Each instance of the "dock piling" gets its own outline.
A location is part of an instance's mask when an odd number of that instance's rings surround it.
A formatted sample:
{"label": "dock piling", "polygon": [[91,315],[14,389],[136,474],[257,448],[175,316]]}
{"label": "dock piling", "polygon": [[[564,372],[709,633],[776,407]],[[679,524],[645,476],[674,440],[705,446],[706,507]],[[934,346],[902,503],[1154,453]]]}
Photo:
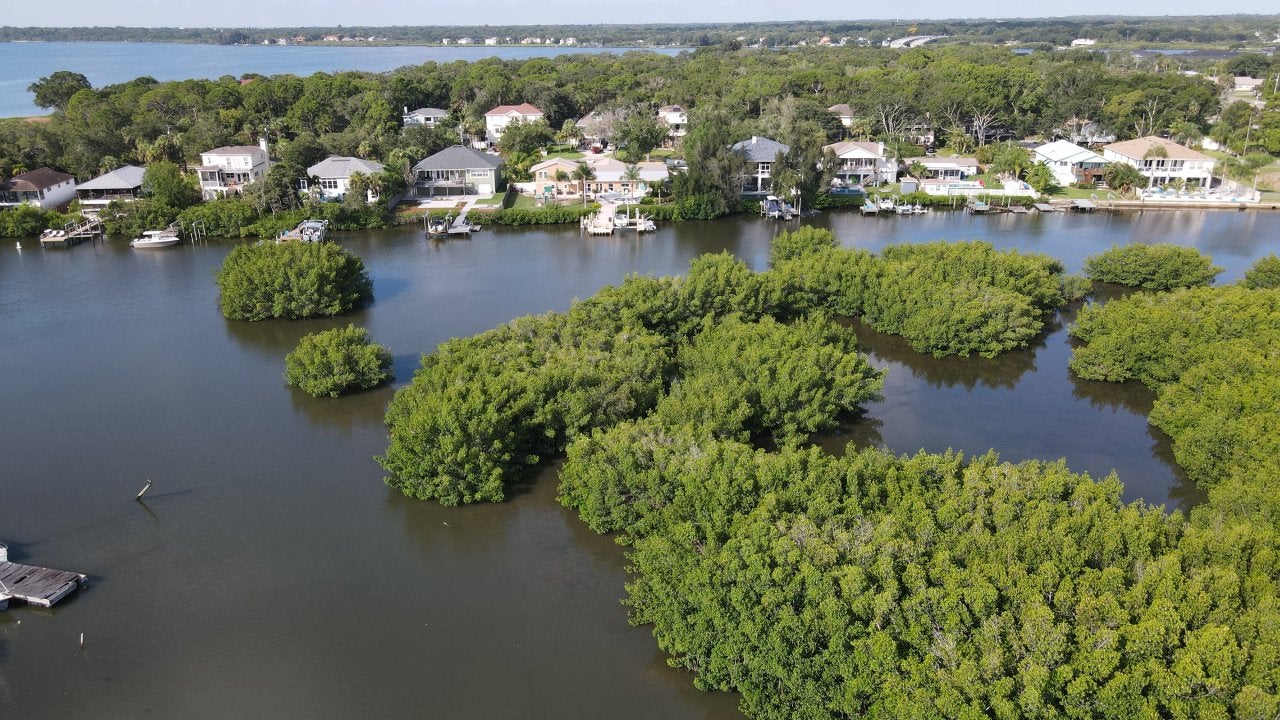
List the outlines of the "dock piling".
{"label": "dock piling", "polygon": [[152,479],[147,479],[145,486],[141,490],[135,497],[135,501],[140,501],[145,493],[149,490],[152,485]]}

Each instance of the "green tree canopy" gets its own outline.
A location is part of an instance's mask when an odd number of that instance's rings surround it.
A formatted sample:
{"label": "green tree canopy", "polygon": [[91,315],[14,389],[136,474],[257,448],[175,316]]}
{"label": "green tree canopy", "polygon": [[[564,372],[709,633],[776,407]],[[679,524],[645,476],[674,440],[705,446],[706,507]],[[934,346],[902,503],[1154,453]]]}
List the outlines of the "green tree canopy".
{"label": "green tree canopy", "polygon": [[28,91],[34,93],[34,102],[38,107],[57,110],[65,110],[72,96],[82,90],[90,89],[91,85],[85,75],[77,72],[60,70],[41,78],[28,87]]}
{"label": "green tree canopy", "polygon": [[343,314],[372,300],[372,282],[360,258],[333,243],[268,242],[238,246],[230,252],[216,275],[223,315],[229,319],[256,321],[271,318],[296,319]]}
{"label": "green tree canopy", "polygon": [[286,356],[284,377],[287,382],[314,396],[336,397],[345,393],[372,388],[390,380],[394,357],[385,347],[372,342],[364,328],[349,325],[344,328],[336,328],[303,336],[295,350]]}

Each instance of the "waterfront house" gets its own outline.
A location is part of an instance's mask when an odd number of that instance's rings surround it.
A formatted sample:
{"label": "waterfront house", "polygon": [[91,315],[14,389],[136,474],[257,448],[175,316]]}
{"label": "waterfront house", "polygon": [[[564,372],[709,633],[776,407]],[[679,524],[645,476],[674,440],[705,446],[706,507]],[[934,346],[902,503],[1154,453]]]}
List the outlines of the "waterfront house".
{"label": "waterfront house", "polygon": [[679,105],[667,105],[658,109],[658,118],[668,126],[668,134],[667,143],[672,146],[676,145],[688,133],[688,115],[686,109]]}
{"label": "waterfront house", "polygon": [[51,209],[67,204],[76,196],[76,182],[72,175],[56,171],[45,166],[34,170],[16,175],[7,182],[0,186],[0,208],[12,208],[24,204],[30,204],[44,210]]}
{"label": "waterfront house", "polygon": [[[310,192],[323,200],[341,200],[350,188],[350,177],[358,172],[367,176],[381,175],[385,166],[379,163],[358,158],[343,156],[330,156],[307,169],[308,177],[317,179],[316,184],[311,187]],[[370,190],[367,194],[366,201],[372,203],[378,199],[377,194]]]}
{"label": "waterfront house", "polygon": [[492,195],[497,192],[500,175],[501,157],[459,145],[455,145],[438,152],[417,163],[413,169],[415,180],[415,194],[420,197],[433,197],[443,195]]}
{"label": "waterfront house", "polygon": [[[534,165],[529,169],[534,181],[530,184],[534,194],[553,197],[566,196],[578,196],[583,189],[581,182],[572,178],[580,163],[585,163],[592,169],[594,177],[584,185],[588,196],[604,193],[614,193],[628,197],[637,197],[645,195],[653,185],[667,181],[670,176],[667,164],[657,161],[635,163],[635,178],[629,177],[630,172],[628,164],[610,157],[590,157],[580,161],[554,157]],[[556,180],[559,172],[564,172],[568,179]]]}
{"label": "waterfront house", "polygon": [[961,180],[980,173],[980,167],[976,159],[961,157],[919,157],[909,159],[913,163],[918,163],[924,167],[931,178],[950,180]]}
{"label": "waterfront house", "polygon": [[1044,162],[1052,171],[1056,184],[1064,188],[1077,183],[1096,183],[1107,162],[1101,155],[1066,140],[1057,140],[1032,149],[1034,162]]}
{"label": "waterfront house", "polygon": [[81,184],[76,189],[76,194],[82,215],[94,217],[112,201],[133,202],[141,195],[145,168],[133,165],[126,165]]}
{"label": "waterfront house", "polygon": [[[580,189],[580,182],[572,179],[572,175],[582,161],[572,160],[560,157],[553,157],[531,166],[530,173],[533,179],[532,188],[535,195],[550,196],[554,197],[579,194]],[[559,173],[564,173],[567,179],[556,180]]]}
{"label": "waterfront house", "polygon": [[884,143],[843,141],[822,147],[825,155],[828,151],[836,156],[835,176],[846,184],[856,184],[871,185],[896,182],[897,177],[897,163],[887,156]]}
{"label": "waterfront house", "polygon": [[1148,181],[1148,186],[1193,183],[1204,189],[1210,186],[1215,163],[1213,158],[1167,139],[1155,135],[1104,145],[1102,156],[1106,161],[1125,163],[1137,168]]}
{"label": "waterfront house", "polygon": [[410,111],[405,106],[402,118],[404,127],[412,125],[424,125],[430,127],[434,127],[446,118],[448,114],[446,110],[435,108],[421,108]]}
{"label": "waterfront house", "polygon": [[513,122],[518,121],[526,123],[545,119],[544,113],[533,105],[526,103],[518,105],[505,105],[496,107],[485,114],[487,138],[491,144],[499,140],[504,129]]}
{"label": "waterfront house", "polygon": [[231,195],[239,195],[248,184],[264,178],[268,172],[269,159],[264,138],[258,146],[225,146],[201,153],[201,165],[198,169],[202,196],[205,201]]}
{"label": "waterfront house", "polygon": [[772,190],[772,167],[779,153],[784,154],[789,151],[789,146],[768,138],[753,136],[748,140],[744,140],[733,145],[730,149],[744,159],[746,166],[742,179],[741,190],[742,194],[763,194]]}

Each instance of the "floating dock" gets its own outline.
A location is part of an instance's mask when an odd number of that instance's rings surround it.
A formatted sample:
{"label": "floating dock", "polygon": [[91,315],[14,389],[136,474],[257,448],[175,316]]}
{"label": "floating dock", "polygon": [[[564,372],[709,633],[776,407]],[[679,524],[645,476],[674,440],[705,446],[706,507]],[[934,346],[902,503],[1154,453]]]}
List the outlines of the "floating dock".
{"label": "floating dock", "polygon": [[7,609],[10,600],[22,601],[29,604],[47,608],[51,607],[80,586],[88,578],[83,574],[8,562],[7,547],[0,542],[0,610]]}

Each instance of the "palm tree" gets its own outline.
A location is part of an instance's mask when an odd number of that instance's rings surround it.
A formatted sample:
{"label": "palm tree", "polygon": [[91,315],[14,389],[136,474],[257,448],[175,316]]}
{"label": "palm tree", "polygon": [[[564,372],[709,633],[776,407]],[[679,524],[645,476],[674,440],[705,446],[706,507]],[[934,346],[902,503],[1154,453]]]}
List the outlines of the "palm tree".
{"label": "palm tree", "polygon": [[631,163],[627,165],[625,170],[622,175],[623,179],[630,183],[629,187],[633,190],[633,195],[637,184],[641,177],[641,172],[637,163]]}
{"label": "palm tree", "polygon": [[585,186],[587,181],[593,180],[597,177],[593,168],[585,162],[579,162],[572,175],[572,179],[580,181],[584,207],[587,201]]}
{"label": "palm tree", "polygon": [[568,182],[571,178],[570,174],[566,171],[562,169],[557,169],[554,177],[557,191],[559,191],[563,183]]}

